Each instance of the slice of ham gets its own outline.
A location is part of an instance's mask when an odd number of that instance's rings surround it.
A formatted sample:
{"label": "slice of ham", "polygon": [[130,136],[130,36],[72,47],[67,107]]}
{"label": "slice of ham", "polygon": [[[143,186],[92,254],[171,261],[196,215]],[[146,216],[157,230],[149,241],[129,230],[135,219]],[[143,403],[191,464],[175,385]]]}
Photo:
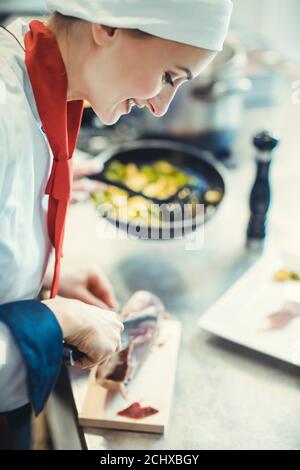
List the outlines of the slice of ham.
{"label": "slice of ham", "polygon": [[154,408],[148,406],[146,407],[142,407],[139,402],[134,402],[134,403],[125,409],[118,412],[117,414],[121,416],[127,417],[133,419],[141,419],[152,415],[158,413],[158,412],[159,411]]}
{"label": "slice of ham", "polygon": [[266,318],[268,325],[262,329],[264,331],[269,331],[280,330],[285,328],[296,318],[300,316],[300,303],[292,301],[287,301],[281,309],[273,313],[269,314]]}
{"label": "slice of ham", "polygon": [[109,390],[120,392],[123,397],[126,397],[126,385],[132,380],[150,352],[159,331],[159,323],[160,317],[165,315],[165,310],[163,305],[157,297],[146,291],[139,291],[133,295],[122,311],[121,316],[121,320],[130,320],[130,323],[126,324],[125,329],[122,335],[124,346],[119,353],[113,354],[104,365],[99,366],[96,372],[96,379],[99,384]]}

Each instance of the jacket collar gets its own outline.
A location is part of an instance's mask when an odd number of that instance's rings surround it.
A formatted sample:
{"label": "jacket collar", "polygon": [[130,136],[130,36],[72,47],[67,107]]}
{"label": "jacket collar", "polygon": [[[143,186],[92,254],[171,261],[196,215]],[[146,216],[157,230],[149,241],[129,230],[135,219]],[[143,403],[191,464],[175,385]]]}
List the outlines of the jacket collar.
{"label": "jacket collar", "polygon": [[14,38],[6,32],[7,36],[11,36],[6,39],[10,41],[10,47],[13,48],[13,60],[9,63],[16,73],[18,75],[22,74],[21,78],[23,82],[24,91],[33,114],[35,120],[40,131],[44,136],[41,120],[37,108],[32,88],[26,67],[25,62],[25,47],[24,38],[25,34],[29,31],[29,24],[19,18],[14,21],[5,28],[16,37]]}
{"label": "jacket collar", "polygon": [[9,24],[6,28],[8,30],[15,36],[23,47],[25,47],[24,44],[24,38],[25,34],[29,31],[29,27],[28,23],[27,23],[21,19],[16,19],[15,21]]}

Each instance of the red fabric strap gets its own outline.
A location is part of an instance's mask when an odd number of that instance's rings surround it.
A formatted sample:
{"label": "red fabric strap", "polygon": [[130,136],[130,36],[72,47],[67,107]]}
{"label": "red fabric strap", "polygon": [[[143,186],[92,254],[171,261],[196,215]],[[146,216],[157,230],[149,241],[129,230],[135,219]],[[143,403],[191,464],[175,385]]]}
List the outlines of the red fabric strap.
{"label": "red fabric strap", "polygon": [[83,100],[67,102],[67,91],[68,83],[66,71],[59,47],[54,35],[50,31],[41,21],[33,20],[29,24],[30,30],[25,36],[25,61],[41,122],[54,156],[53,164],[50,177],[46,187],[45,193],[49,195],[48,218],[48,227],[49,237],[55,250],[55,266],[51,292],[51,297],[56,297],[59,285],[60,263],[62,252],[66,213],[72,190],[72,157],[76,144],[82,119],[83,107]]}

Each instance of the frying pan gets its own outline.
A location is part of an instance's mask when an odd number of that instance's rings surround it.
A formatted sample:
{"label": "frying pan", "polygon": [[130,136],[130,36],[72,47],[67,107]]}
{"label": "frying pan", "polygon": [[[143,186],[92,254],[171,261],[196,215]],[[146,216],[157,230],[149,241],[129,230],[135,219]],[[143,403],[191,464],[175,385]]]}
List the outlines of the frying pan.
{"label": "frying pan", "polygon": [[207,190],[219,190],[222,195],[219,202],[214,205],[213,211],[205,211],[206,214],[194,217],[183,217],[179,220],[171,220],[162,223],[161,227],[151,227],[144,225],[137,221],[131,221],[129,222],[119,219],[114,218],[111,214],[105,214],[105,218],[115,226],[140,239],[166,239],[182,237],[192,231],[211,218],[220,205],[225,195],[225,170],[222,164],[216,162],[210,153],[187,144],[173,141],[163,140],[146,139],[131,142],[127,142],[117,146],[111,146],[103,152],[97,157],[104,165],[103,169],[99,175],[94,175],[89,178],[99,181],[113,160],[121,161],[123,164],[134,163],[138,166],[150,165],[159,160],[168,162],[185,172],[196,177],[203,187]]}

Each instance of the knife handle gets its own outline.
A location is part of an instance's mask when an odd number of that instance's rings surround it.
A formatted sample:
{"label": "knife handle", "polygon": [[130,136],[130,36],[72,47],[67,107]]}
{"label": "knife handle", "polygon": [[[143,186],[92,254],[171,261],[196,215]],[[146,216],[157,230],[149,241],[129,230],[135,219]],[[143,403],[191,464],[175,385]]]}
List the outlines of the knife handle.
{"label": "knife handle", "polygon": [[81,359],[86,356],[86,354],[79,350],[74,346],[72,346],[66,343],[63,343],[63,360],[64,364],[71,366],[74,366],[75,363]]}

